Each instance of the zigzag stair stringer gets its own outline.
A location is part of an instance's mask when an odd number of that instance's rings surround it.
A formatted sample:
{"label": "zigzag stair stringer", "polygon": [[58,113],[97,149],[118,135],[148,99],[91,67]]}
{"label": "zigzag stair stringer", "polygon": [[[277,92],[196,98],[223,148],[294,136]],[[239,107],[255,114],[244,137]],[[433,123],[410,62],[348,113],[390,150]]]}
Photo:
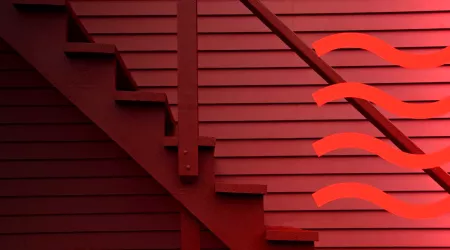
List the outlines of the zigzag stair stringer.
{"label": "zigzag stair stringer", "polygon": [[[55,11],[40,13],[23,13],[14,7],[11,0],[0,1],[0,36],[10,45],[42,75],[99,127],[104,131],[189,211],[231,249],[236,250],[256,249],[261,250],[299,249],[290,243],[285,246],[269,244],[267,240],[283,240],[267,237],[264,222],[263,200],[261,196],[247,197],[241,201],[237,201],[235,196],[217,195],[215,191],[213,144],[208,141],[199,158],[199,179],[194,183],[186,185],[181,182],[177,174],[177,153],[166,149],[167,145],[166,128],[168,107],[166,102],[157,102],[153,105],[122,105],[116,102],[117,92],[115,84],[117,63],[116,58],[107,56],[73,58],[67,56],[67,12]],[[305,248],[312,249],[312,240]],[[76,52],[74,46],[69,53]]]}

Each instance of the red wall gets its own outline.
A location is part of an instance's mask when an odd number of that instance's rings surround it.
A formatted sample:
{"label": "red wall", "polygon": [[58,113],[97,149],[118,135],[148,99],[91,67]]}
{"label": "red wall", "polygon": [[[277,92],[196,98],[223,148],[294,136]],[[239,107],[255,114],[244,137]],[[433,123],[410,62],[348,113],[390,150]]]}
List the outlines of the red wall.
{"label": "red wall", "polygon": [[[334,132],[361,132],[376,136],[382,135],[351,107],[343,101],[317,108],[310,95],[325,83],[278,39],[237,0],[229,1],[204,0],[199,2],[199,42],[200,128],[201,134],[218,138],[216,153],[218,178],[231,182],[268,184],[269,193],[265,202],[267,225],[291,225],[320,231],[319,247],[419,247],[450,247],[450,216],[446,215],[439,218],[414,221],[395,217],[364,201],[350,200],[337,201],[318,210],[311,197],[311,193],[328,184],[347,181],[369,183],[403,200],[417,202],[433,201],[445,196],[440,187],[420,171],[398,168],[359,150],[338,150],[334,157],[317,159],[310,143]],[[346,31],[359,31],[374,35],[397,47],[404,48],[411,52],[432,52],[450,43],[450,0],[295,0],[275,1],[265,0],[270,9],[279,14],[284,22],[309,44],[326,35]],[[116,44],[138,83],[143,86],[167,93],[176,115],[176,15],[175,1],[80,1],[76,0],[73,4],[90,33],[94,35],[96,41]],[[359,81],[374,85],[403,100],[420,102],[441,99],[450,93],[450,73],[448,66],[427,70],[407,70],[396,67],[367,52],[359,50],[334,51],[323,58],[349,81]],[[384,112],[409,136],[428,153],[450,144],[450,116],[428,121],[403,120]]]}
{"label": "red wall", "polygon": [[[60,249],[180,249],[180,238],[179,204],[123,151],[89,120],[0,40],[0,250]],[[205,230],[202,235],[202,244],[204,249],[223,249],[222,243],[209,232]]]}

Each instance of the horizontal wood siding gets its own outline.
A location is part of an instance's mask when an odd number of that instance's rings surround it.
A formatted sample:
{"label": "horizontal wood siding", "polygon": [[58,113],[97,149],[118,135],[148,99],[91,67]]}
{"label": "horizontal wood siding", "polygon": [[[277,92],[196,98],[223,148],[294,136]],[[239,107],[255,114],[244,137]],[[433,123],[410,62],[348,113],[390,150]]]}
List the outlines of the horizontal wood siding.
{"label": "horizontal wood siding", "polygon": [[[328,184],[351,181],[372,184],[403,200],[418,203],[432,202],[447,197],[443,190],[421,171],[396,167],[362,150],[339,150],[327,157],[317,159],[311,147],[312,142],[327,135],[339,132],[359,132],[382,138],[381,134],[355,110],[343,100],[318,108],[311,97],[312,93],[325,85],[324,81],[309,68],[237,0],[228,1],[204,0],[199,2],[199,114],[201,135],[218,137],[216,150],[218,179],[234,183],[268,183],[268,193],[265,202],[267,224],[277,226],[296,226],[320,231],[320,240],[317,245],[325,248],[380,249],[414,249],[450,248],[450,216],[446,215],[435,219],[409,220],[396,217],[367,202],[358,200],[340,200],[318,209],[310,194]],[[274,12],[309,45],[316,40],[336,32],[359,31],[381,38],[393,46],[412,53],[432,53],[450,44],[450,0],[263,0]],[[123,1],[76,1],[72,4],[97,42],[116,44],[136,80],[140,86],[167,93],[175,115],[177,118],[176,1],[167,0]],[[442,99],[450,94],[450,65],[432,69],[410,70],[397,67],[368,52],[360,50],[338,50],[323,57],[347,80],[371,84],[402,100],[418,103]],[[428,121],[403,119],[382,110],[403,131],[428,153],[450,144],[449,114]],[[443,168],[450,171],[450,163]]]}
{"label": "horizontal wood siding", "polygon": [[[153,179],[101,130],[96,126],[16,54],[0,41],[0,249],[11,250],[50,249],[180,249],[180,205]],[[207,249],[223,249],[223,244],[208,231],[202,230],[202,248]]]}

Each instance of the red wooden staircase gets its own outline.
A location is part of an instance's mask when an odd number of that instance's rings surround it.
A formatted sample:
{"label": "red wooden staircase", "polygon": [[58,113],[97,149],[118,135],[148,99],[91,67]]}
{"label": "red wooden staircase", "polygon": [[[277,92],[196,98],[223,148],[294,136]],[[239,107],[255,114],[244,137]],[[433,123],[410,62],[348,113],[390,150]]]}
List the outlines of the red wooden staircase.
{"label": "red wooden staircase", "polygon": [[[122,148],[188,210],[182,220],[182,249],[199,249],[199,227],[189,214],[199,220],[231,249],[235,250],[304,249],[314,249],[314,241],[318,241],[318,233],[301,229],[280,227],[266,228],[264,221],[263,196],[268,189],[262,185],[216,183],[214,177],[214,159],[213,155],[215,142],[213,138],[198,137],[198,133],[192,133],[198,140],[185,141],[190,137],[179,133],[189,124],[178,124],[184,128],[178,128],[169,108],[166,95],[140,90],[126,68],[115,46],[94,43],[81,24],[69,4],[62,0],[5,0],[0,2],[0,36],[65,96]],[[198,165],[194,160],[194,164],[184,164],[197,152],[184,149],[187,142],[193,144],[198,151]]]}

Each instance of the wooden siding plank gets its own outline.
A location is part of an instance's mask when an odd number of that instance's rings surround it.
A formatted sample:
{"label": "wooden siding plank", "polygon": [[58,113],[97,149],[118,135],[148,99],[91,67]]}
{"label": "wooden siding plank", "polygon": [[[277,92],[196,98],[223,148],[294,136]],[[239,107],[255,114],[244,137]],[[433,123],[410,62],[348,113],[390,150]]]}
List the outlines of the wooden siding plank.
{"label": "wooden siding plank", "polygon": [[2,206],[0,208],[0,215],[5,216],[32,215],[53,215],[76,214],[102,214],[135,213],[167,213],[179,211],[179,206],[171,196],[157,195],[116,195],[102,196],[98,195],[96,196],[42,197],[29,197],[25,198],[19,197],[0,198]]}
{"label": "wooden siding plank", "polygon": [[[307,157],[317,157],[317,156],[312,146],[312,144],[319,139],[283,140],[279,139],[269,140],[255,140],[219,140],[216,147],[215,154],[216,157],[292,157],[296,156]],[[446,138],[411,138],[413,142],[417,144],[426,154],[445,149],[450,143],[450,137]],[[364,155],[375,155],[367,151],[359,149],[347,148],[345,149],[341,149],[328,153],[324,157],[330,156],[351,155],[357,156]],[[382,141],[394,148],[395,147],[389,139],[382,139]]]}
{"label": "wooden siding plank", "polygon": [[[305,85],[318,85],[323,86],[324,82],[310,69],[303,69],[252,69],[238,70],[234,69],[204,70],[199,70],[199,86],[266,86],[270,85],[275,86],[296,85],[300,86]],[[450,81],[450,77],[446,74],[448,67],[444,66],[439,68],[420,70],[412,70],[397,68],[341,68],[336,71],[344,76],[350,81],[357,81],[377,85],[381,84],[436,83],[445,83]],[[136,70],[132,72],[139,85],[146,87],[165,87],[176,86],[177,75],[175,71],[167,70]],[[4,72],[0,72],[0,88],[37,87],[46,86],[38,80],[31,80],[33,75],[21,72],[10,72],[2,78]]]}
{"label": "wooden siding plank", "polygon": [[[73,247],[82,248],[123,248],[130,247],[138,249],[176,249],[180,247],[179,241],[173,240],[179,236],[179,232],[138,232],[134,233],[128,232],[109,233],[108,232],[96,234],[83,233],[71,234],[41,234],[19,235],[2,235],[0,238],[2,245],[5,249],[15,249],[19,250],[37,247],[53,250],[60,249],[68,244]],[[320,232],[324,240],[317,243],[318,247],[388,247],[394,245],[400,247],[411,247],[415,246],[424,247],[439,247],[449,244],[448,233],[444,230],[410,231],[412,230],[396,230],[394,234],[392,230],[377,230],[373,231],[355,230],[337,231],[339,230],[325,230]],[[202,236],[202,248],[222,248],[223,246],[217,239],[205,231]],[[354,245],[351,245],[345,236],[348,232],[355,236]],[[377,237],[372,236],[375,232]],[[402,234],[402,238],[397,236]],[[386,239],[382,241],[379,239]]]}
{"label": "wooden siding plank", "polygon": [[[180,215],[180,211],[173,211],[175,212],[159,213],[111,214],[80,214],[50,215],[37,215],[0,217],[1,224],[0,227],[0,234],[37,233],[68,233],[91,232],[113,232],[136,231],[181,231],[182,226],[179,219]],[[199,225],[199,237],[202,236],[200,231],[208,231],[203,225]],[[25,228],[23,225],[27,225]]]}
{"label": "wooden siding plank", "polygon": [[155,195],[168,194],[165,190],[151,178],[147,177],[134,178],[128,177],[126,178],[120,177],[114,178],[66,178],[44,179],[22,179],[0,180],[0,185],[1,189],[0,194],[1,197],[32,197],[47,196],[73,196],[96,195]]}
{"label": "wooden siding plank", "polygon": [[92,160],[51,160],[29,161],[0,161],[0,178],[4,179],[31,178],[77,178],[86,177],[91,178],[98,177],[148,177],[148,173],[144,170],[131,159],[94,159]]}
{"label": "wooden siding plank", "polygon": [[[266,196],[265,203],[266,217],[268,221],[273,221],[269,218],[272,216],[288,216],[292,213],[321,213],[334,212],[337,217],[339,213],[344,213],[353,212],[357,215],[363,212],[363,213],[376,212],[387,213],[385,210],[371,203],[357,199],[342,199],[326,205],[326,207],[318,208],[312,197],[312,193],[274,194],[273,193]],[[401,200],[412,203],[429,203],[437,201],[447,197],[446,192],[428,192],[419,191],[415,192],[389,192],[389,194]],[[409,220],[413,223],[421,223],[418,221],[413,221]],[[445,220],[441,221],[448,226]],[[397,217],[397,221],[403,218]],[[422,222],[426,223],[426,219]],[[440,224],[434,224],[437,226]]]}
{"label": "wooden siding plank", "polygon": [[[278,68],[309,68],[309,66],[294,53],[290,51],[265,51],[243,52],[199,52],[198,64],[200,69],[237,69],[244,70],[248,68],[253,69]],[[336,68],[357,67],[367,67],[365,68],[377,67],[394,66],[395,65],[369,52],[360,50],[346,50],[344,51],[334,51],[322,57],[329,65]],[[147,53],[137,52],[131,53],[123,51],[122,56],[127,67],[133,70],[158,69],[177,69],[177,52],[157,52]],[[424,48],[422,49],[400,49],[402,51],[414,54],[431,54],[441,50],[437,48]],[[449,65],[449,62],[443,65]]]}
{"label": "wooden siding plank", "polygon": [[[290,104],[254,105],[200,105],[199,110],[199,120],[202,122],[223,122],[240,121],[238,122],[251,121],[324,121],[347,120],[365,120],[365,118],[357,111],[347,103],[343,103],[341,104],[329,104],[319,108],[317,105],[311,104]],[[390,119],[400,119],[397,115],[392,114],[379,108],[382,114],[383,114]],[[177,120],[178,114],[178,108],[173,105],[172,110],[175,120]],[[441,116],[438,118],[450,118],[450,113]]]}
{"label": "wooden siding plank", "polygon": [[29,89],[20,89],[4,89],[0,91],[0,106],[7,106],[9,105],[14,106],[14,105],[18,106],[37,105],[35,106],[56,105],[71,105],[71,103],[60,94],[56,89],[49,88]]}
{"label": "wooden siding plank", "polygon": [[[280,16],[280,19],[293,31],[309,32],[340,31],[376,31],[399,30],[403,31],[410,30],[436,29],[440,30],[450,28],[450,24],[440,21],[450,19],[450,13],[445,12],[441,13],[438,12],[434,13],[413,13],[387,14],[349,15],[323,15],[293,16]],[[101,34],[173,34],[177,32],[176,23],[176,18],[172,17],[110,17],[104,18],[90,17],[86,17],[81,19],[88,32],[96,35]],[[210,17],[200,16],[198,20],[198,33],[268,33],[271,31],[254,16],[218,16]],[[385,22],[379,22],[381,18]]]}
{"label": "wooden siding plank", "polygon": [[[216,174],[220,176],[251,175],[276,175],[301,174],[305,175],[324,174],[344,174],[367,173],[422,173],[420,170],[400,168],[377,157],[369,156],[340,156],[339,161],[332,157],[320,158],[322,159],[301,157],[283,158],[278,157],[268,158],[249,157],[245,158],[222,158],[216,159]],[[61,161],[55,160],[27,161],[0,161],[0,167],[2,171],[0,174],[0,178],[6,179],[17,178],[66,178],[70,177],[74,178],[87,177],[91,178],[110,177],[144,177],[148,176],[146,173],[133,163],[129,163],[130,160],[124,159],[98,159],[94,160]],[[441,166],[450,173],[450,163]]]}
{"label": "wooden siding plank", "polygon": [[62,216],[58,215],[36,216],[28,216],[0,217],[0,234],[45,233],[67,233],[90,232],[113,232],[136,231],[173,231],[180,230],[179,213],[169,213],[165,214],[109,214],[75,215],[70,215]]}
{"label": "wooden siding plank", "polygon": [[[344,211],[340,212],[328,211],[319,211],[315,212],[296,212],[274,213],[272,212],[266,213],[265,220],[268,226],[276,226],[281,224],[292,227],[299,227],[312,230],[329,229],[407,229],[450,229],[450,215],[443,215],[439,218],[415,220],[404,219],[384,211]],[[292,196],[291,200],[295,198]]]}
{"label": "wooden siding plank", "polygon": [[[348,13],[374,13],[409,12],[445,11],[450,10],[450,4],[444,0],[432,0],[424,2],[420,0],[367,0],[363,3],[358,0],[347,0],[345,6],[333,0],[277,1],[266,0],[264,2],[273,13],[278,14],[317,14]],[[98,0],[94,1],[80,0],[72,0],[74,8],[78,15],[83,16],[146,16],[153,15],[157,16],[176,15],[176,5],[175,1],[167,1],[163,0],[151,1],[142,1],[138,0],[128,1],[118,1]],[[238,2],[222,0],[199,0],[199,15],[248,15],[252,13]]]}
{"label": "wooden siding plank", "polygon": [[[412,169],[402,168],[387,162],[380,158],[375,156],[339,156],[339,158],[331,157],[320,158],[310,157],[277,157],[265,158],[257,157],[235,158],[222,158],[216,159],[216,174],[220,176],[227,176],[264,175],[270,176],[285,175],[303,175],[326,174],[333,174],[348,175],[361,173],[374,174],[380,174],[385,173],[389,174],[400,173],[422,173],[423,171],[419,169]],[[450,173],[450,162],[441,166]]]}
{"label": "wooden siding plank", "polygon": [[[450,241],[447,230],[396,230],[395,231],[389,230],[328,230],[319,232],[322,240],[317,242],[316,247],[389,247],[394,246],[399,247],[441,247],[450,245]],[[352,240],[348,241],[348,235],[352,235]]]}
{"label": "wooden siding plank", "polygon": [[[263,34],[199,34],[198,40],[199,46],[199,51],[266,51],[279,50],[286,51],[290,50],[276,35],[268,33]],[[144,34],[120,35],[105,34],[101,35],[94,35],[94,41],[101,43],[115,44],[120,52],[132,52],[134,51],[147,52],[177,51],[177,45],[176,34],[156,34],[150,35]],[[403,48],[447,46],[450,42],[449,34],[450,30],[419,30],[417,31],[400,31],[392,32],[386,31],[364,32],[366,34],[378,37],[394,47]],[[315,41],[331,34],[330,32],[319,32],[315,33],[300,33],[296,35],[301,38],[309,47]]]}
{"label": "wooden siding plank", "polygon": [[34,124],[32,125],[0,125],[0,142],[66,142],[73,141],[71,142],[94,141],[109,141],[110,139],[105,133],[93,124]]}
{"label": "wooden siding plank", "polygon": [[18,143],[0,143],[0,160],[30,160],[53,159],[81,159],[126,158],[129,156],[116,144],[112,142],[54,142]]}
{"label": "wooden siding plank", "polygon": [[[213,136],[219,139],[302,139],[313,138],[318,139],[336,133],[349,132],[362,133],[377,137],[384,137],[370,122],[361,120],[362,121],[324,121],[316,122],[312,121],[296,122],[244,122],[240,123],[226,122],[200,123],[200,132],[202,136]],[[444,119],[440,120],[397,120],[392,122],[407,135],[413,137],[449,137],[448,130],[450,123],[450,119]]]}
{"label": "wooden siding plank", "polygon": [[[315,103],[312,94],[320,89],[320,86],[262,86],[240,87],[233,88],[227,87],[217,87],[200,87],[198,100],[200,104],[270,104],[293,103]],[[393,96],[397,99],[404,101],[434,101],[444,99],[450,90],[450,84],[436,84],[431,83],[427,84],[412,84],[408,86],[408,91],[404,91],[405,84],[375,85],[373,86],[388,94]],[[150,91],[160,93],[165,93],[170,104],[178,104],[176,88],[172,87],[160,88],[162,87],[153,87]],[[344,99],[340,99],[331,102],[347,103]]]}
{"label": "wooden siding plank", "polygon": [[143,232],[117,232],[107,233],[109,232],[99,233],[51,234],[30,234],[22,235],[18,234],[8,235],[1,235],[0,238],[2,248],[7,249],[13,249],[22,250],[33,248],[39,248],[53,250],[64,248],[65,245],[75,249],[91,248],[98,249],[117,249],[130,247],[136,249],[142,248],[151,249],[164,249],[177,248],[179,245],[179,241],[177,240],[178,232]]}
{"label": "wooden siding plank", "polygon": [[[273,176],[240,176],[228,177],[224,176],[218,177],[218,181],[223,181],[228,183],[245,184],[262,184],[267,185],[269,193],[295,193],[314,192],[327,185],[344,182],[359,182],[374,186],[384,191],[423,191],[442,191],[442,188],[429,177],[425,174],[387,174],[383,175],[375,174],[365,174],[358,175],[307,175]],[[414,182],[414,186],[410,184]]]}
{"label": "wooden siding plank", "polygon": [[51,106],[47,107],[31,106],[26,107],[0,107],[0,124],[28,124],[51,123],[91,123],[84,114],[80,111],[72,106]]}
{"label": "wooden siding plank", "polygon": [[[289,69],[241,69],[199,70],[199,86],[265,86],[270,85],[274,86],[285,85],[325,85],[325,81],[318,76],[312,69],[304,68],[296,69],[293,68]],[[375,68],[341,68],[335,70],[348,81],[379,84],[388,83],[434,83],[439,82],[443,83],[450,82],[450,76],[448,73],[448,67],[444,66],[439,68],[429,69],[405,69],[397,67]],[[131,72],[139,85],[144,87],[161,86],[176,86],[177,77],[175,70],[136,70]]]}
{"label": "wooden siding plank", "polygon": [[[290,213],[308,213],[306,212],[321,213],[334,212],[338,217],[340,212],[352,212],[357,215],[361,212],[367,213],[376,211],[378,212],[387,213],[387,212],[374,204],[360,199],[345,199],[337,200],[324,206],[325,207],[318,208],[312,197],[312,192],[307,193],[271,193],[266,196],[264,205],[266,213],[266,217],[268,221],[274,221],[269,217],[274,216],[289,216]],[[389,194],[403,201],[411,203],[428,203],[435,202],[449,196],[443,191],[430,192],[424,191],[411,191],[403,192],[389,192]],[[411,223],[422,223],[418,220],[407,220]],[[440,222],[448,227],[448,221],[444,220]],[[397,221],[402,220],[403,219],[397,216]],[[437,220],[444,218],[444,217],[434,219]],[[426,219],[422,222],[426,223]],[[441,224],[434,224],[437,226]]]}
{"label": "wooden siding plank", "polygon": [[[129,249],[150,249],[154,250],[167,249],[177,249],[180,247],[179,232],[152,232],[142,231],[140,232],[118,232],[88,233],[60,234],[28,234],[22,235],[18,234],[8,235],[0,235],[0,245],[4,249],[24,250],[34,248],[53,250],[58,250],[68,246],[77,249]],[[202,247],[216,249],[223,248],[223,244],[208,232],[202,232]]]}
{"label": "wooden siding plank", "polygon": [[[301,174],[305,175],[324,174],[344,174],[367,173],[421,173],[421,170],[400,168],[377,157],[367,156],[340,156],[339,161],[332,157],[328,157],[320,159],[314,158],[295,157],[289,158],[260,158],[256,157],[238,158],[220,158],[216,160],[216,174],[220,176],[251,175],[276,175]],[[75,178],[86,177],[92,178],[109,177],[147,177],[146,173],[133,163],[129,163],[127,159],[102,159],[98,160],[59,161],[55,160],[29,161],[0,161],[0,167],[2,171],[0,174],[0,178],[8,179],[15,178],[66,178],[71,177]],[[450,172],[450,163],[442,166],[445,169]]]}
{"label": "wooden siding plank", "polygon": [[40,76],[34,71],[24,70],[20,70],[16,71],[0,71],[0,89],[11,88],[27,88],[25,87],[41,88],[50,87],[50,85]]}

